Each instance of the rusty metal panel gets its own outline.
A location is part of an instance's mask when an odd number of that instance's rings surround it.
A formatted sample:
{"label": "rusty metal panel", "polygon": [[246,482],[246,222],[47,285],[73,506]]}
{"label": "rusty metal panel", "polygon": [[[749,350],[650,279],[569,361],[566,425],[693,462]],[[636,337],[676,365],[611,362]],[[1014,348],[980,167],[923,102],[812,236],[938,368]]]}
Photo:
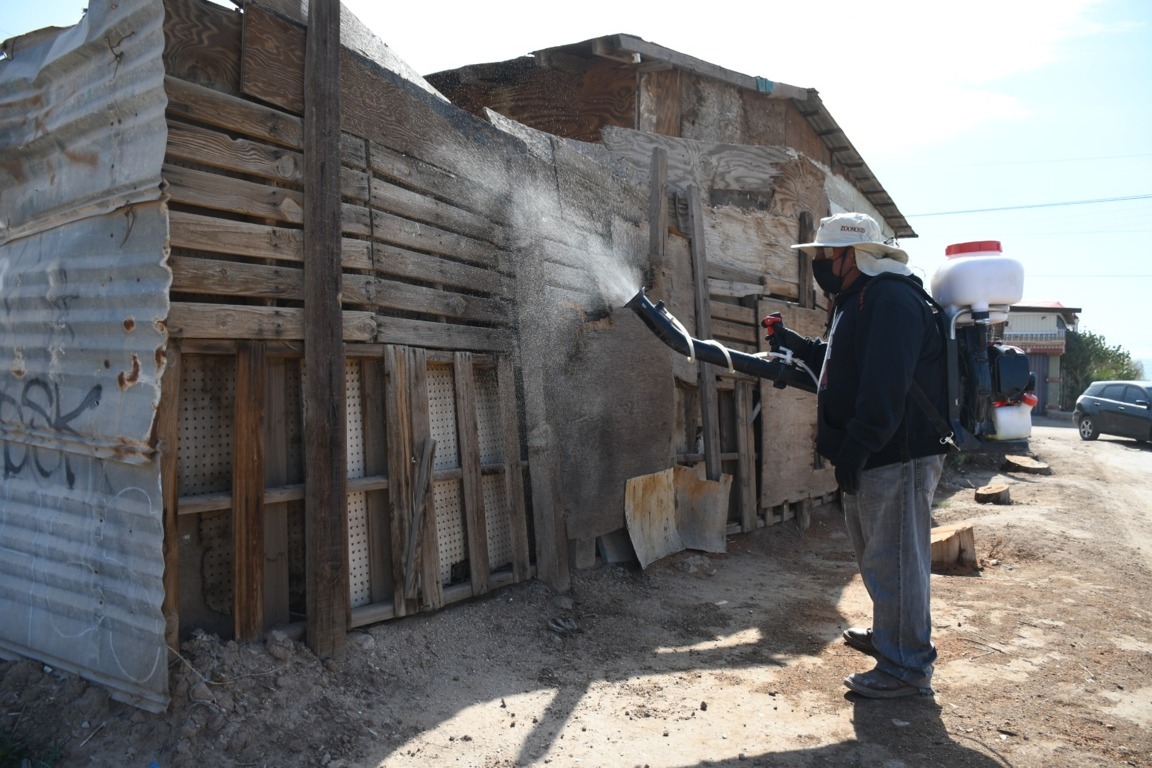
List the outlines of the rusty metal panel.
{"label": "rusty metal panel", "polygon": [[157,712],[168,699],[163,614],[163,510],[159,464],[153,433],[165,357],[171,273],[167,265],[168,215],[159,183],[166,135],[164,119],[162,7],[160,0],[93,1],[80,25],[9,41],[0,69],[0,452],[4,458],[0,494],[0,655],[30,657],[101,683],[118,698]]}
{"label": "rusty metal panel", "polygon": [[5,59],[0,61],[0,243],[77,219],[122,208],[125,204],[161,198],[161,166],[167,135],[164,117],[162,0],[93,0],[80,23],[54,34],[34,33],[5,42]]}

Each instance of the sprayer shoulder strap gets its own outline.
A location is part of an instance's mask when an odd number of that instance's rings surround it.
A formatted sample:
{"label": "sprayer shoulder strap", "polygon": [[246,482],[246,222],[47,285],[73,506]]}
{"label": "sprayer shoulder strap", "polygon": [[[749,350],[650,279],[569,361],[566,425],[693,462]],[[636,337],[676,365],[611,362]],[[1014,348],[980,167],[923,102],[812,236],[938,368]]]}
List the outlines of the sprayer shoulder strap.
{"label": "sprayer shoulder strap", "polygon": [[[917,381],[912,380],[910,390],[910,395],[938,433],[943,443],[953,444],[954,432],[948,422],[933,404]],[[945,317],[943,307],[917,282],[904,276],[890,273],[881,273],[876,279],[898,280],[912,288],[920,295],[933,310],[933,323],[941,337],[945,351],[948,348],[944,328],[941,324],[941,318]],[[860,307],[863,308],[864,300],[868,285],[865,285],[860,295]]]}

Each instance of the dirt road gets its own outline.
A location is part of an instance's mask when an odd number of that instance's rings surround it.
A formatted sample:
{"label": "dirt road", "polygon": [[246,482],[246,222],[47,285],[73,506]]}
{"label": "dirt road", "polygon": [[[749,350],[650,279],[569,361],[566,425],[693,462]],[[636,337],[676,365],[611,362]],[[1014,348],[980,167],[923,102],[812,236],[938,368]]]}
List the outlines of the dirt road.
{"label": "dirt road", "polygon": [[[1046,422],[1034,430],[1031,454],[1050,465],[1051,475],[1000,473],[997,462],[968,460],[948,472],[938,494],[935,523],[973,522],[984,569],[975,576],[933,576],[935,639],[940,652],[933,697],[871,702],[847,693],[841,678],[872,665],[838,639],[843,627],[868,623],[869,609],[837,510],[819,509],[805,532],[788,523],[730,539],[726,555],[683,553],[640,571],[610,565],[576,574],[570,595],[554,595],[540,583],[514,587],[474,602],[353,633],[347,659],[321,661],[287,638],[245,648],[204,636],[187,643],[172,670],[174,702],[165,716],[148,715],[108,700],[102,690],[32,662],[0,663],[1,730],[16,733],[43,753],[55,742],[61,766],[520,766],[1009,766],[1019,767],[1152,765],[1152,508],[1152,447],[1110,437],[1083,444],[1069,422]],[[1009,484],[1012,505],[975,504],[973,490],[995,479]]]}

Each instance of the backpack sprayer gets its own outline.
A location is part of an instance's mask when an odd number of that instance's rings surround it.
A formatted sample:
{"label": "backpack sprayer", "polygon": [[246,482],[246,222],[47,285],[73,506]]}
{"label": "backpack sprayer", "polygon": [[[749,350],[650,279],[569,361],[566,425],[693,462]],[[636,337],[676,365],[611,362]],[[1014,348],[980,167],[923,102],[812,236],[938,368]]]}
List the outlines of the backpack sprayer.
{"label": "backpack sprayer", "polygon": [[[1022,298],[1024,269],[1018,260],[1002,256],[999,241],[981,241],[947,246],[948,261],[933,275],[931,296],[916,283],[909,281],[933,307],[945,350],[949,413],[937,414],[925,398],[917,400],[941,434],[941,439],[963,450],[979,449],[987,441],[1023,440],[1030,436],[1030,412],[1035,403],[1035,375],[1029,371],[1027,357],[1017,348],[989,342],[990,325],[1006,320],[1010,306]],[[660,301],[653,306],[642,288],[626,305],[669,347],[693,361],[698,360],[774,382],[776,389],[788,386],[814,393],[818,390],[818,375],[782,346],[765,353],[749,354],[726,348],[716,341],[695,339]],[[771,314],[760,323],[771,334],[779,316]]]}

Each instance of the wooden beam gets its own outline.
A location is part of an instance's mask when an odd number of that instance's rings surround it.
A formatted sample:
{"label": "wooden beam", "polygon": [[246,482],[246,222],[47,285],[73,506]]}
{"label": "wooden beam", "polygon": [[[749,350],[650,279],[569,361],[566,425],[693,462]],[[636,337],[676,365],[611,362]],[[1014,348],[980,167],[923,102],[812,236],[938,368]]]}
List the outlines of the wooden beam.
{"label": "wooden beam", "polygon": [[[703,205],[700,188],[694,185],[688,188],[689,217],[691,229],[690,238],[695,306],[697,338],[704,340],[712,339],[708,282],[708,267],[705,249],[705,229]],[[702,362],[697,364],[704,443],[706,479],[718,481],[721,474],[720,443],[715,384],[715,373],[710,365]]]}
{"label": "wooden beam", "polygon": [[234,639],[241,643],[262,639],[264,627],[264,572],[265,550],[264,527],[264,486],[265,482],[263,418],[266,395],[266,380],[264,344],[258,341],[243,341],[238,344],[235,377],[235,405],[233,424],[233,474],[232,483],[233,607]]}
{"label": "wooden beam", "polygon": [[653,147],[651,157],[649,179],[649,249],[650,259],[656,264],[663,264],[668,225],[668,211],[667,196],[668,174],[667,150],[662,147]]}
{"label": "wooden beam", "polygon": [[477,414],[476,409],[476,389],[472,355],[466,352],[460,352],[455,355],[454,368],[455,399],[460,465],[463,471],[462,494],[466,537],[473,593],[477,595],[485,594],[489,589],[489,556],[487,536],[487,521],[482,484]]}
{"label": "wooden beam", "polygon": [[266,388],[265,413],[275,415],[264,419],[264,554],[265,558],[264,587],[264,623],[267,628],[290,623],[290,593],[289,510],[298,506],[298,502],[274,501],[268,489],[282,487],[300,478],[291,478],[288,456],[290,425],[293,420],[299,418],[299,412],[289,412],[289,380],[299,374],[298,361],[282,358],[268,359],[265,343],[266,367]]}
{"label": "wooden beam", "polygon": [[405,599],[404,589],[407,566],[406,543],[409,539],[411,523],[410,503],[413,484],[413,442],[411,422],[409,368],[410,362],[405,347],[388,345],[385,349],[385,416],[387,440],[387,461],[389,481],[388,496],[388,508],[391,548],[391,568],[395,617],[401,617],[417,610],[416,604]]}
{"label": "wooden beam", "polygon": [[512,542],[513,571],[517,582],[528,579],[531,568],[531,557],[527,529],[527,513],[524,494],[523,469],[521,458],[520,425],[515,370],[511,356],[500,356],[497,362],[497,384],[499,395],[506,502],[510,519]]}
{"label": "wooden beam", "polygon": [[161,382],[161,402],[157,414],[157,441],[159,445],[163,506],[164,595],[162,609],[165,622],[165,642],[174,654],[180,645],[179,592],[179,542],[177,517],[179,492],[178,481],[178,450],[182,360],[179,342],[170,342],[166,350],[165,367]]}
{"label": "wooden beam", "polygon": [[332,86],[340,80],[340,0],[309,0],[309,20],[305,49],[304,164],[304,337],[307,372],[303,394],[304,418],[307,645],[319,657],[335,656],[343,653],[350,613],[347,538],[346,392],[341,307],[340,88]]}
{"label": "wooden beam", "polygon": [[[420,577],[420,606],[437,609],[443,606],[443,586],[441,582],[435,497],[431,488],[421,495],[414,486],[412,496],[408,501],[408,509],[414,525],[421,525],[419,533],[421,546],[416,550]],[[408,370],[409,378],[411,437],[410,452],[414,457],[418,448],[422,450],[424,445],[431,441],[434,449],[435,444],[431,437],[428,382],[428,351],[421,348],[407,348],[407,353],[410,361]]]}
{"label": "wooden beam", "polygon": [[757,466],[752,414],[753,388],[755,384],[750,381],[736,381],[735,386],[735,426],[738,458],[739,510],[742,532],[755,531],[758,508],[758,501],[756,491],[756,470]]}
{"label": "wooden beam", "polygon": [[[363,358],[361,362],[361,384],[363,417],[364,471],[367,476],[379,476],[388,474],[387,426],[384,364],[382,360]],[[375,603],[394,600],[392,576],[392,546],[386,493],[382,489],[365,493],[369,557],[369,573],[371,602]]]}

